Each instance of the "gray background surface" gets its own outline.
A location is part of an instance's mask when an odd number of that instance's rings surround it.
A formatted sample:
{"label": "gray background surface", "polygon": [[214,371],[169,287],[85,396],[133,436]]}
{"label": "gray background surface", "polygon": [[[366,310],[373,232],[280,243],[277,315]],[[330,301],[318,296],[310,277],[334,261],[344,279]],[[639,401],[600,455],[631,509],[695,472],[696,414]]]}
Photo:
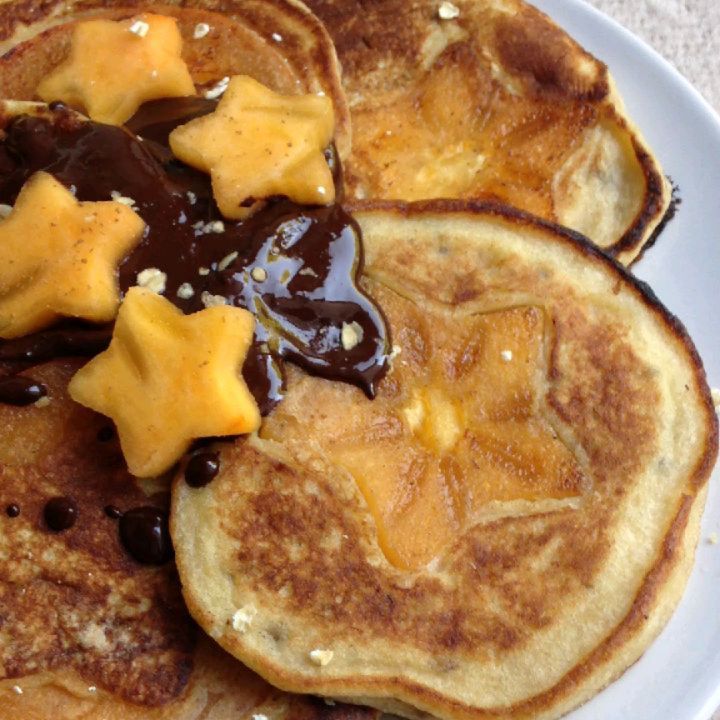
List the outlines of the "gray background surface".
{"label": "gray background surface", "polygon": [[720,0],[586,0],[591,4],[619,22],[644,40],[674,65],[705,97],[716,111],[720,113]]}

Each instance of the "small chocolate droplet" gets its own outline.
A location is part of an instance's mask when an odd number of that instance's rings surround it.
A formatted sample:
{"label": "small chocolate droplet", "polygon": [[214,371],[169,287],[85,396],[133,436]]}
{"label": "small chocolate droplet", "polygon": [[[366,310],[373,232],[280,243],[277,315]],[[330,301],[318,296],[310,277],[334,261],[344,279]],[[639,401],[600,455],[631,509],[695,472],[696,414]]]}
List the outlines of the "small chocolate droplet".
{"label": "small chocolate droplet", "polygon": [[185,470],[185,480],[190,487],[197,488],[203,487],[216,477],[220,469],[219,453],[210,451],[203,451],[192,455],[188,461]]}
{"label": "small chocolate droplet", "polygon": [[73,498],[65,496],[60,496],[53,498],[47,502],[44,508],[44,519],[49,529],[59,532],[70,528],[76,523],[78,512],[77,504]]}
{"label": "small chocolate droplet", "polygon": [[117,507],[113,505],[107,505],[104,509],[106,516],[112,519],[117,519],[121,518],[123,514],[121,510]]}
{"label": "small chocolate droplet", "polygon": [[20,376],[13,376],[0,379],[0,402],[16,406],[26,406],[34,403],[47,395],[48,391],[45,385],[29,378]]}
{"label": "small chocolate droplet", "polygon": [[96,437],[99,442],[109,442],[115,438],[115,430],[113,426],[103,426],[98,432]]}
{"label": "small chocolate droplet", "polygon": [[20,509],[19,505],[13,503],[6,506],[6,512],[7,516],[11,518],[17,518],[20,514]]}
{"label": "small chocolate droplet", "polygon": [[159,565],[169,561],[173,556],[173,550],[170,538],[167,513],[157,507],[143,506],[128,510],[121,517],[119,523],[119,530],[121,542],[127,551],[136,561],[144,564]]}

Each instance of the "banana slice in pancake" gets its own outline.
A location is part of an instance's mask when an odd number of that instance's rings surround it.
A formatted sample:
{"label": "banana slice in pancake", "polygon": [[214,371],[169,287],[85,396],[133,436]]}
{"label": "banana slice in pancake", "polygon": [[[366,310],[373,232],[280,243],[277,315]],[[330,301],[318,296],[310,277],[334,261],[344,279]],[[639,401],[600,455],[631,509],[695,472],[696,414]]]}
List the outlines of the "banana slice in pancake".
{"label": "banana slice in pancake", "polygon": [[[192,488],[179,476],[173,485],[171,527],[184,597],[194,618],[219,644],[278,687],[352,699],[409,717],[472,718],[556,718],[588,699],[633,663],[665,624],[682,594],[692,563],[708,478],[717,454],[718,425],[700,359],[683,328],[637,280],[579,236],[500,205],[439,201],[415,204],[378,203],[355,213],[366,239],[365,287],[385,308],[396,349],[394,365],[371,402],[358,389],[294,373],[284,402],[266,419],[258,437],[219,447],[221,471],[206,487]],[[233,623],[239,610],[253,622]]]}
{"label": "banana slice in pancake", "polygon": [[606,66],[586,52],[549,18],[522,0],[457,0],[457,13],[440,13],[441,2],[425,0],[410,3],[403,0],[364,3],[360,12],[355,0],[308,0],[308,4],[326,25],[336,45],[352,115],[354,148],[347,169],[348,196],[360,198],[387,198],[407,201],[441,197],[496,199],[577,230],[626,264],[636,258],[666,213],[671,191],[658,161],[626,114]]}
{"label": "banana slice in pancake", "polygon": [[[26,370],[24,376],[44,385],[50,402],[42,406],[13,407],[0,403],[0,420],[4,429],[0,442],[0,646],[0,699],[3,717],[39,720],[50,717],[156,720],[234,719],[263,714],[276,720],[301,717],[310,720],[372,720],[378,713],[361,708],[329,707],[322,702],[276,691],[197,631],[184,606],[173,562],[147,566],[135,561],[121,545],[117,518],[109,517],[104,508],[112,505],[123,511],[148,505],[162,510],[167,504],[167,496],[146,497],[128,473],[109,420],[72,402],[66,392],[67,383],[81,363],[76,360],[58,360]],[[75,508],[74,525],[62,531],[49,529],[45,512],[49,499],[69,496]],[[11,504],[18,512],[5,512]]]}
{"label": "banana slice in pancake", "polygon": [[[152,12],[176,17],[183,39],[183,57],[197,87],[211,87],[224,77],[241,74],[250,76],[277,92],[288,94],[323,92],[333,101],[335,115],[335,143],[341,157],[346,157],[350,149],[350,118],[340,80],[340,70],[332,42],[323,26],[307,7],[296,0],[284,0],[278,3],[267,0],[228,4],[218,0],[206,0],[189,6],[181,1],[152,5]],[[119,19],[138,15],[144,8],[113,0],[101,3],[78,1],[47,3],[33,0],[29,3],[5,2],[0,7],[0,97],[21,100],[36,100],[36,89],[41,80],[67,56],[74,22],[93,17]],[[122,74],[122,62],[119,58],[117,71]]]}

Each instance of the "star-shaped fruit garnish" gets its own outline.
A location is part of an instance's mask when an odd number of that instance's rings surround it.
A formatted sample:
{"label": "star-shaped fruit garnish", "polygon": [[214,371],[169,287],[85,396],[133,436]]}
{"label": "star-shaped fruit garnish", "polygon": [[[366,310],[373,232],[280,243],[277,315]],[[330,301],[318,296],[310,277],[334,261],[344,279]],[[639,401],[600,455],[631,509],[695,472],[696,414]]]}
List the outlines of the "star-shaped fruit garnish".
{"label": "star-shaped fruit garnish", "polygon": [[570,506],[582,492],[585,476],[573,452],[557,435],[542,404],[546,386],[545,313],[541,307],[523,306],[493,312],[451,315],[418,305],[378,285],[371,291],[392,324],[397,351],[392,371],[380,385],[375,399],[370,402],[353,388],[304,377],[266,420],[261,434],[291,447],[321,449],[325,458],[355,478],[375,519],[380,545],[391,562],[404,569],[419,569],[443,553],[479,522],[508,516],[536,514]]}
{"label": "star-shaped fruit garnish", "polygon": [[41,82],[37,89],[38,96],[47,102],[59,100],[69,105],[84,108],[92,120],[117,126],[128,120],[144,102],[154,99],[195,95],[195,88],[187,67],[181,56],[182,40],[175,18],[147,13],[126,20],[118,21],[98,19],[79,22],[73,32],[69,57]]}
{"label": "star-shaped fruit garnish", "polygon": [[154,477],[170,469],[196,438],[244,434],[256,430],[260,423],[259,410],[239,372],[253,337],[254,318],[247,310],[223,305],[212,307],[186,316],[166,299],[144,288],[134,287],[128,291],[119,311],[110,346],[79,371],[69,383],[69,393],[75,401],[112,418],[116,424],[121,446],[130,472],[139,477]]}
{"label": "star-shaped fruit garnish", "polygon": [[175,129],[169,137],[172,152],[184,162],[210,174],[215,200],[224,216],[234,219],[242,219],[251,213],[255,202],[271,196],[283,195],[300,204],[328,205],[334,201],[335,191],[332,176],[323,152],[333,138],[334,114],[331,100],[327,96],[311,95],[284,96],[274,92],[250,77],[236,75],[231,80],[216,110]]}
{"label": "star-shaped fruit garnish", "polygon": [[118,202],[78,202],[70,191],[48,173],[38,171],[23,187],[9,216],[0,222],[0,338],[13,338],[40,330],[63,316],[80,318],[97,322],[111,321],[115,316],[120,300],[117,276],[117,265],[140,241],[144,227],[142,219],[130,208]]}

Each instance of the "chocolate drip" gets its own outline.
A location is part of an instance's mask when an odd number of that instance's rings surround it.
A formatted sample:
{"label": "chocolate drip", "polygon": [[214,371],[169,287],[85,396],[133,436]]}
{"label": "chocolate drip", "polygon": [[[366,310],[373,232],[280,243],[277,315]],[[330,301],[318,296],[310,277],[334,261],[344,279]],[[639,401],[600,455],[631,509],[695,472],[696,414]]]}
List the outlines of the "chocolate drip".
{"label": "chocolate drip", "polygon": [[31,362],[35,363],[62,356],[74,356],[91,357],[106,349],[111,338],[112,330],[110,326],[98,327],[88,327],[72,323],[68,323],[51,330],[38,332],[29,336],[8,340],[0,341],[0,361]]}
{"label": "chocolate drip", "polygon": [[158,565],[163,564],[173,558],[173,551],[169,533],[167,512],[149,505],[131,509],[122,514],[119,521],[119,530],[121,542],[129,554],[138,562],[143,564]]}
{"label": "chocolate drip", "polygon": [[44,508],[43,514],[45,522],[49,529],[58,532],[72,528],[77,519],[78,511],[77,504],[73,498],[65,496],[51,498],[47,503]]}
{"label": "chocolate drip", "polygon": [[21,376],[13,376],[0,379],[0,403],[4,403],[16,406],[26,406],[34,403],[47,395],[48,391],[47,387],[43,384],[29,378]]}
{"label": "chocolate drip", "polygon": [[[0,202],[12,204],[22,184],[35,171],[45,169],[74,191],[80,200],[109,200],[113,191],[132,199],[147,227],[142,241],[120,267],[119,278],[122,291],[135,284],[138,272],[154,266],[167,274],[165,296],[186,313],[203,309],[203,293],[223,296],[228,303],[250,310],[257,317],[255,339],[242,372],[264,415],[282,398],[284,382],[282,359],[288,359],[321,376],[357,384],[372,398],[377,383],[387,370],[388,332],[380,310],[355,284],[363,265],[359,227],[339,205],[317,208],[299,206],[286,199],[274,199],[245,223],[222,222],[223,232],[214,232],[208,222],[221,219],[212,195],[208,176],[176,161],[167,147],[167,136],[174,127],[213,110],[215,103],[199,98],[159,100],[147,103],[129,123],[130,130],[79,120],[59,106],[52,120],[22,115],[7,126],[5,143],[0,147]],[[326,154],[339,194],[342,190],[341,167],[332,147]],[[342,344],[343,326],[354,328],[353,342]],[[59,339],[68,342],[65,331],[57,331],[57,354],[67,354]],[[0,352],[23,354],[13,342],[0,346]],[[43,353],[29,340],[32,357],[37,358]],[[192,296],[178,291],[181,286],[192,288]],[[45,338],[42,348],[53,344]]]}
{"label": "chocolate drip", "polygon": [[220,468],[219,453],[211,451],[202,451],[194,454],[189,458],[186,465],[184,474],[187,484],[192,487],[197,488],[203,487],[209,483],[218,473]]}

